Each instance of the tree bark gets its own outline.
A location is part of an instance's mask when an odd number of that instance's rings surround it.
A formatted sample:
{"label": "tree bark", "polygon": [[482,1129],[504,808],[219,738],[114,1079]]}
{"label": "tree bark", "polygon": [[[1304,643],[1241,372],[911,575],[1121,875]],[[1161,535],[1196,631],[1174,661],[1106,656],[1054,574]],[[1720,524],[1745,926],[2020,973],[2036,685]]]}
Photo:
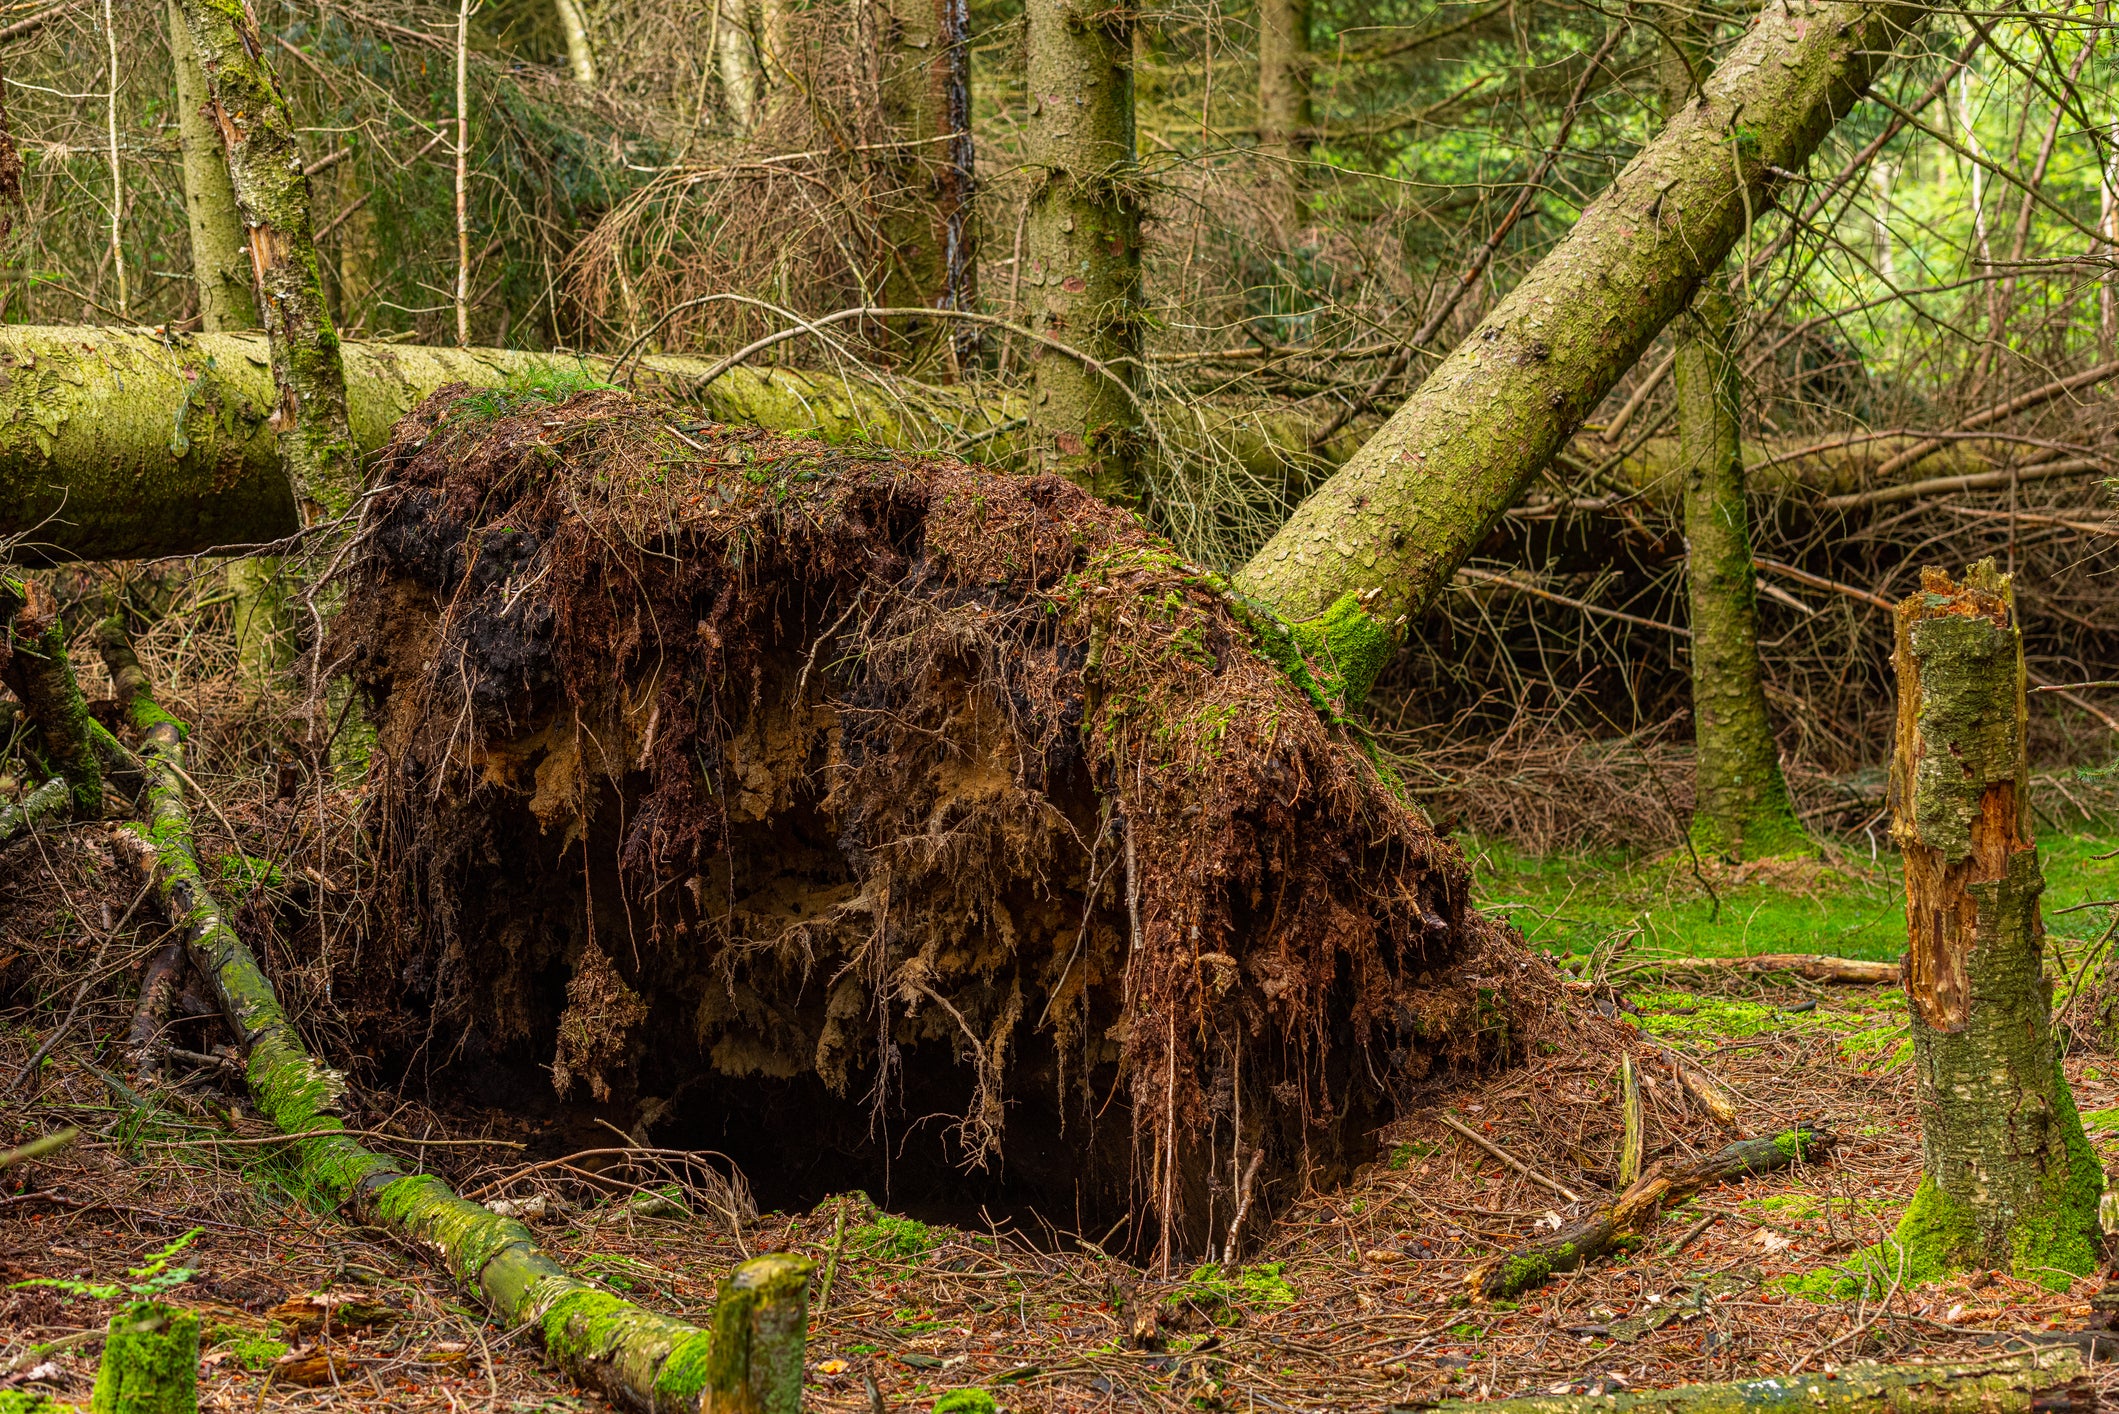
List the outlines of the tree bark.
{"label": "tree bark", "polygon": [[[883,307],[969,310],[977,308],[971,220],[974,194],[974,152],[970,121],[969,24],[967,0],[866,0],[886,127],[897,144],[881,156],[900,189],[887,208],[881,232],[891,247],[880,302]],[[949,353],[947,375],[953,379],[976,342],[977,327],[959,322],[905,320],[898,336],[914,359],[938,346]]]}
{"label": "tree bark", "polygon": [[1258,0],[1258,56],[1259,150],[1268,165],[1263,177],[1271,186],[1271,197],[1289,240],[1304,221],[1303,181],[1314,124],[1311,87],[1309,33],[1311,10],[1310,0]]}
{"label": "tree bark", "polygon": [[1784,172],[1799,169],[1840,116],[1853,106],[1923,9],[1904,0],[1870,6],[1849,0],[1806,0],[1765,14],[1688,104],[1589,207],[1564,238],[1494,309],[1351,460],[1314,493],[1237,577],[1240,585],[1295,623],[1308,625],[1356,675],[1386,662],[1408,617],[1423,610],[1504,512],[1739,241],[1751,216],[1772,204]]}
{"label": "tree bark", "polygon": [[261,328],[261,324],[244,230],[212,106],[212,98],[178,0],[168,0],[169,47],[175,82],[181,166],[193,271],[202,331],[212,333]]}
{"label": "tree bark", "polygon": [[2081,1355],[2071,1347],[2056,1347],[1980,1361],[1891,1366],[1852,1363],[1829,1374],[1820,1372],[1614,1394],[1537,1396],[1486,1401],[1443,1401],[1437,1408],[1447,1414],[1641,1414],[1955,1414],[1976,1409],[1981,1414],[2030,1414],[2034,1411],[2091,1411],[2098,1406],[2096,1391],[2083,1371]]}
{"label": "tree bark", "polygon": [[594,89],[598,82],[598,71],[585,12],[579,0],[552,0],[565,42],[569,70],[578,85],[586,89]]}
{"label": "tree bark", "polygon": [[1889,790],[1893,835],[1904,857],[1908,934],[1905,973],[1922,1130],[1923,1178],[1898,1227],[1887,1264],[1902,1265],[1907,1285],[1964,1265],[2008,1265],[2021,1277],[2062,1285],[2096,1265],[2101,1166],[2087,1141],[2059,1061],[2050,1019],[2051,985],[2044,972],[2044,937],[2038,902],[2043,883],[2031,833],[2025,731],[2025,670],[2009,580],[1983,559],[1958,584],[1940,570],[1923,570],[1922,587],[1897,610],[1898,726]]}
{"label": "tree bark", "polygon": [[1139,348],[1140,212],[1134,124],[1131,12],[1092,0],[1027,0],[1028,161],[1036,185],[1028,209],[1026,254],[1032,327],[1080,350],[1102,366],[1096,369],[1040,346],[1033,355],[1034,380],[1030,410],[1033,463],[1041,470],[1062,473],[1108,501],[1138,502],[1139,418],[1130,395]]}
{"label": "tree bark", "polygon": [[1738,413],[1739,379],[1731,348],[1733,312],[1726,293],[1708,283],[1678,325],[1674,377],[1684,474],[1684,503],[1696,756],[1696,807],[1690,829],[1696,849],[1737,859],[1758,859],[1812,852],[1782,773],[1763,686],[1757,641],[1755,581]]}
{"label": "tree bark", "polygon": [[243,0],[178,0],[208,85],[236,200],[246,227],[278,396],[273,421],[304,522],[345,514],[360,490],[359,452],[348,423],[346,384],[338,337],[326,305],[320,265],[312,236],[310,197],[291,114],[264,56],[264,39]]}

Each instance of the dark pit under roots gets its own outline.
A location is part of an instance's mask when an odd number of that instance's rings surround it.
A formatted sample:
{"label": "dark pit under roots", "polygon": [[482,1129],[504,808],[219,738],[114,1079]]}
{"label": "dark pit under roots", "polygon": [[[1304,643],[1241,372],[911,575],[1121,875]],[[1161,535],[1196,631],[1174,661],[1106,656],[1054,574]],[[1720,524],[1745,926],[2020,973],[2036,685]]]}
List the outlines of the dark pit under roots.
{"label": "dark pit under roots", "polygon": [[337,996],[361,998],[369,1047],[389,1064],[536,1075],[656,1143],[724,1149],[783,1202],[862,1185],[903,1205],[981,1200],[1032,1206],[1054,1224],[1167,1257],[1211,1248],[1255,1169],[1255,1199],[1348,1174],[1407,1090],[1520,1050],[1555,988],[1551,973],[1467,904],[1468,870],[1289,671],[1259,647],[1259,613],[1122,514],[1062,480],[677,420],[671,411],[604,390],[564,401],[455,389],[436,394],[397,430],[336,634],[378,733],[365,809],[377,867],[368,935],[342,961]]}

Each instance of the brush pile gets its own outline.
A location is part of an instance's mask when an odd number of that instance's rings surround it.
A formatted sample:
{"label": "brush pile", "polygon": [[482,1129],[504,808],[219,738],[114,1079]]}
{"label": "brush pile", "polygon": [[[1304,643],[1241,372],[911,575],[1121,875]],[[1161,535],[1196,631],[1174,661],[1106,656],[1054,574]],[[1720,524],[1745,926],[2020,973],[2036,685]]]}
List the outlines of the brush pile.
{"label": "brush pile", "polygon": [[961,463],[695,423],[613,390],[545,398],[456,388],[435,395],[397,429],[357,551],[335,651],[359,682],[377,738],[364,810],[377,866],[367,937],[338,964],[337,996],[359,999],[369,1047],[388,1062],[549,1078],[638,1136],[727,1148],[760,1180],[821,1189],[857,1181],[963,1196],[966,1171],[1005,1172],[1010,1194],[1085,1223],[1137,1216],[1124,1246],[1195,1252],[1217,1241],[1256,1172],[1256,1199],[1349,1173],[1408,1086],[1522,1052],[1558,989],[1551,973],[1467,905],[1468,870],[1339,724],[1321,665],[1260,648],[1278,626],[1119,512],[1056,478],[1006,476]]}

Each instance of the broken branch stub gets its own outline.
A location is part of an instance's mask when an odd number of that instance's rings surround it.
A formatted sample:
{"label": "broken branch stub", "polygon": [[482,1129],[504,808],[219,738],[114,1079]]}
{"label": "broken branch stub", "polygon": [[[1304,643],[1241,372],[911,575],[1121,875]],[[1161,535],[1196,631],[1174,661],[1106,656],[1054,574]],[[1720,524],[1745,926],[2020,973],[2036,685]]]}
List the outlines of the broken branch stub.
{"label": "broken branch stub", "polygon": [[2091,1271],[2097,1259],[2097,1210],[2103,1179],[2058,1062],[2038,900],[2044,885],[2031,833],[2025,729],[2025,670],[2010,581],[1989,558],[1969,567],[1961,584],[1932,567],[1896,612],[1899,712],[1889,791],[1893,836],[1903,856],[1909,945],[1904,965],[1922,1129],[1923,1179],[1896,1232],[1910,1280],[1922,1280],[1961,1265],[2008,1265],[2034,1281]]}
{"label": "broken branch stub", "polygon": [[[438,1016],[469,1054],[531,1074],[545,1066],[606,1104],[650,1116],[664,1142],[713,1142],[762,1185],[797,1184],[816,1156],[891,1170],[894,1194],[964,1199],[972,1170],[1005,1156],[1006,1190],[1103,1229],[1132,1214],[1129,1242],[1204,1250],[1236,1209],[1243,1162],[1262,1147],[1261,1205],[1309,1158],[1322,1182],[1366,1159],[1397,1084],[1517,1051],[1557,980],[1469,907],[1466,868],[1336,725],[1338,706],[1317,664],[1219,580],[1069,482],[719,426],[670,432],[667,411],[611,391],[552,401],[457,391],[437,396],[399,431],[337,635],[379,732],[367,807],[384,887],[351,991],[379,1003],[363,1022],[378,1054],[410,1055]],[[956,1127],[895,1132],[902,1116],[956,1113]]]}

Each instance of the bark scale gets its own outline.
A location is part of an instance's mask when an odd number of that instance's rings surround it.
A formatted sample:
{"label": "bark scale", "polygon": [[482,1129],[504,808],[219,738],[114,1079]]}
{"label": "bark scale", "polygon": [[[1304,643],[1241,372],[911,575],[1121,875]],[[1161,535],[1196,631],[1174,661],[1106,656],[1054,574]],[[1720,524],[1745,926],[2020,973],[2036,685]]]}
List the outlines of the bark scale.
{"label": "bark scale", "polygon": [[1273,202],[1289,238],[1304,220],[1303,182],[1314,124],[1310,68],[1311,0],[1258,0],[1258,53],[1259,151],[1268,161],[1264,177],[1271,186]]}
{"label": "bark scale", "polygon": [[1134,121],[1131,11],[1091,0],[1030,0],[1026,3],[1028,116],[1026,148],[1035,186],[1028,210],[1026,255],[1030,326],[1086,354],[1101,367],[1090,367],[1040,346],[1034,353],[1030,429],[1035,466],[1067,476],[1103,498],[1124,503],[1139,500],[1139,417],[1130,395],[1140,343],[1140,207]]}
{"label": "bark scale", "polygon": [[169,47],[175,82],[181,166],[193,271],[202,331],[216,333],[261,328],[245,235],[218,128],[212,113],[212,98],[178,0],[168,0]]}
{"label": "bark scale", "polygon": [[1287,617],[1345,645],[1349,660],[1384,661],[1410,615],[1423,611],[1501,515],[1737,244],[1753,214],[1771,206],[1785,171],[1798,171],[1838,118],[1854,105],[1924,10],[1903,0],[1871,5],[1844,0],[1792,0],[1765,13],[1702,88],[1590,206],[1563,239],[1497,306],[1354,457],[1310,497],[1237,577],[1242,587]]}
{"label": "bark scale", "polygon": [[1690,312],[1679,320],[1674,375],[1684,472],[1684,503],[1696,752],[1696,805],[1691,831],[1697,849],[1747,860],[1810,853],[1813,847],[1801,827],[1782,772],[1763,686],[1758,650],[1754,558],[1748,530],[1748,504],[1738,416],[1739,374],[1730,342],[1735,318],[1727,295],[1712,284],[1703,286]]}
{"label": "bark scale", "polygon": [[206,78],[236,200],[245,224],[277,391],[274,424],[305,523],[346,513],[360,490],[359,452],[348,423],[346,382],[338,337],[326,305],[321,269],[312,234],[310,193],[289,108],[264,57],[265,41],[243,0],[179,0],[190,38]]}
{"label": "bark scale", "polygon": [[2025,731],[2025,669],[2009,580],[1983,559],[1958,584],[1940,570],[1924,569],[1922,588],[1897,610],[1898,725],[1889,792],[1893,835],[1904,857],[1908,936],[1905,973],[1922,1130],[1923,1178],[1882,1261],[1903,1266],[1906,1285],[1958,1267],[2008,1265],[2020,1276],[2058,1286],[2095,1266],[2102,1173],[2059,1067],[2038,902],[2044,884],[2031,834]]}

